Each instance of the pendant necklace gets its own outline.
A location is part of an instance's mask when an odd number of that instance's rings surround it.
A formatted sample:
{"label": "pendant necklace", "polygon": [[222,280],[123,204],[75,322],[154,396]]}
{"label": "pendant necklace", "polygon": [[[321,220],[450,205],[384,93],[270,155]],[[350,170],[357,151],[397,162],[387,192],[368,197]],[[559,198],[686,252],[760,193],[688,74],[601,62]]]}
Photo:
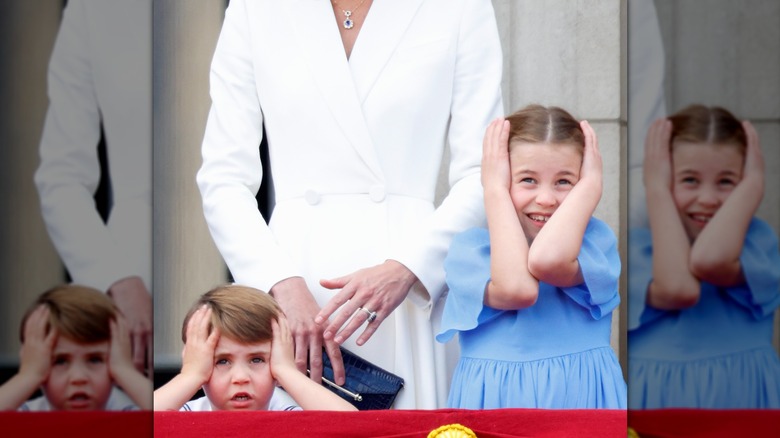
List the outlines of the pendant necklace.
{"label": "pendant necklace", "polygon": [[[343,27],[346,29],[351,29],[354,27],[354,23],[351,17],[354,12],[365,2],[365,0],[361,0],[359,4],[352,10],[348,10],[342,9],[345,19],[343,22]],[[336,0],[332,0],[334,5],[340,9],[341,9]]]}

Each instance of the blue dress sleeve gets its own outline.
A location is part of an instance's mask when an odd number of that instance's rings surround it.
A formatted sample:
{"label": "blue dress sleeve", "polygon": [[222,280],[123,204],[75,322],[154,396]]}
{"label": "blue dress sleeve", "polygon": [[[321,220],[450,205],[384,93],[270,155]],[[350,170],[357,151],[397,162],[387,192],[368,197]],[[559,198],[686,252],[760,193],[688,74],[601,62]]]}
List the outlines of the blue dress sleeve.
{"label": "blue dress sleeve", "polygon": [[488,230],[483,228],[472,228],[459,234],[454,237],[444,262],[445,276],[449,291],[446,300],[442,318],[441,331],[436,337],[437,341],[444,343],[450,340],[457,332],[470,330],[504,312],[484,305],[484,297],[485,289],[490,278],[490,244]]}
{"label": "blue dress sleeve", "polygon": [[738,286],[726,288],[727,294],[734,300],[749,311],[755,319],[761,319],[773,313],[780,305],[780,251],[778,247],[778,239],[771,227],[766,223],[754,217],[748,229],[740,258],[740,262],[746,283]]}
{"label": "blue dress sleeve", "polygon": [[621,269],[621,264],[617,247],[617,241],[613,232],[603,221],[591,217],[585,232],[578,260],[584,280],[582,284],[560,289],[576,303],[590,311],[591,316],[598,320],[611,313],[619,304],[618,282]]}

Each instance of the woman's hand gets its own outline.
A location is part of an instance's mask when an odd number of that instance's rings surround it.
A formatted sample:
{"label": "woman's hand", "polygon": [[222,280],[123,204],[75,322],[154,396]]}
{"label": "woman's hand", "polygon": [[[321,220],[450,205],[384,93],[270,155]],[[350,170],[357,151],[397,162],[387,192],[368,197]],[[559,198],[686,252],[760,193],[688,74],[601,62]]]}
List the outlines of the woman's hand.
{"label": "woman's hand", "polygon": [[339,345],[331,339],[323,339],[323,328],[321,324],[315,323],[315,317],[320,312],[320,308],[314,299],[305,282],[301,277],[292,277],[281,281],[272,287],[270,293],[277,301],[285,314],[295,345],[295,359],[296,367],[306,375],[307,365],[310,370],[310,378],[320,384],[323,370],[322,351],[324,345],[333,369],[335,382],[341,386],[345,381],[345,374]]}
{"label": "woman's hand", "polygon": [[393,260],[387,260],[383,264],[359,270],[349,275],[334,279],[319,281],[322,286],[329,289],[341,289],[323,308],[315,318],[315,323],[324,324],[341,306],[341,309],[324,331],[324,338],[340,344],[350,337],[356,330],[368,320],[366,328],[356,341],[359,346],[367,342],[381,324],[403,301],[418,277],[402,264]]}
{"label": "woman's hand", "polygon": [[508,193],[511,181],[511,174],[508,144],[510,125],[509,121],[502,118],[497,118],[491,122],[486,130],[483,142],[483,153],[481,167],[481,179],[484,191],[494,190],[506,192]]}
{"label": "woman's hand", "polygon": [[643,165],[643,178],[645,187],[648,192],[656,190],[664,190],[671,193],[672,181],[671,156],[670,153],[670,143],[672,128],[672,123],[667,119],[658,119],[651,126],[648,132],[645,144],[645,155]]}
{"label": "woman's hand", "polygon": [[113,300],[126,319],[129,335],[132,341],[132,358],[134,365],[140,372],[144,373],[145,369],[151,371],[153,367],[152,339],[153,335],[153,307],[151,295],[141,277],[133,276],[119,280],[110,286],[108,294]]}

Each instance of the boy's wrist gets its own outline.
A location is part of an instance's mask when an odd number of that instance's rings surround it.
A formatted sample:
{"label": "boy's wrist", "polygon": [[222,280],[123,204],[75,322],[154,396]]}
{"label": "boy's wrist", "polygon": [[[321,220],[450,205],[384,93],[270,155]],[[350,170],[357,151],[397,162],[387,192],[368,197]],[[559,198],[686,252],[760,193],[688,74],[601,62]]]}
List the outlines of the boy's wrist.
{"label": "boy's wrist", "polygon": [[298,375],[307,377],[297,369],[294,364],[288,365],[276,366],[272,366],[272,374],[275,379],[282,386],[284,386],[283,382]]}
{"label": "boy's wrist", "polygon": [[182,370],[179,374],[177,380],[184,382],[188,386],[195,388],[195,392],[202,386],[209,382],[209,376],[204,377],[198,373],[189,372]]}
{"label": "boy's wrist", "polygon": [[200,386],[208,382],[211,373],[205,375],[204,373],[192,370],[185,367],[181,371],[179,375],[184,379],[189,382],[191,382],[196,385]]}
{"label": "boy's wrist", "polygon": [[42,385],[46,380],[48,376],[49,372],[42,372],[35,370],[21,368],[18,374],[18,377],[23,383],[36,386],[36,387]]}
{"label": "boy's wrist", "polygon": [[48,373],[44,375],[40,375],[40,373],[32,372],[24,372],[20,371],[17,375],[17,378],[21,384],[27,387],[33,388],[33,391],[43,385],[43,384],[47,379]]}
{"label": "boy's wrist", "polygon": [[138,374],[144,375],[134,367],[132,363],[123,363],[111,366],[110,369],[111,374],[117,382],[121,383],[126,377]]}

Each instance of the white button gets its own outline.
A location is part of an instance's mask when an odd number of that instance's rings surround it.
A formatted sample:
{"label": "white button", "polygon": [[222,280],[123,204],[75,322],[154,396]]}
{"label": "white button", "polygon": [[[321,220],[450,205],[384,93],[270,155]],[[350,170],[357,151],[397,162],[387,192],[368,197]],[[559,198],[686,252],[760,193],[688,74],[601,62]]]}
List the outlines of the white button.
{"label": "white button", "polygon": [[316,191],[312,190],[307,190],[304,195],[304,198],[309,205],[315,205],[319,203],[321,198],[319,194]]}
{"label": "white button", "polygon": [[369,196],[371,200],[378,203],[384,200],[386,196],[386,192],[384,186],[378,185],[372,186],[369,190]]}

